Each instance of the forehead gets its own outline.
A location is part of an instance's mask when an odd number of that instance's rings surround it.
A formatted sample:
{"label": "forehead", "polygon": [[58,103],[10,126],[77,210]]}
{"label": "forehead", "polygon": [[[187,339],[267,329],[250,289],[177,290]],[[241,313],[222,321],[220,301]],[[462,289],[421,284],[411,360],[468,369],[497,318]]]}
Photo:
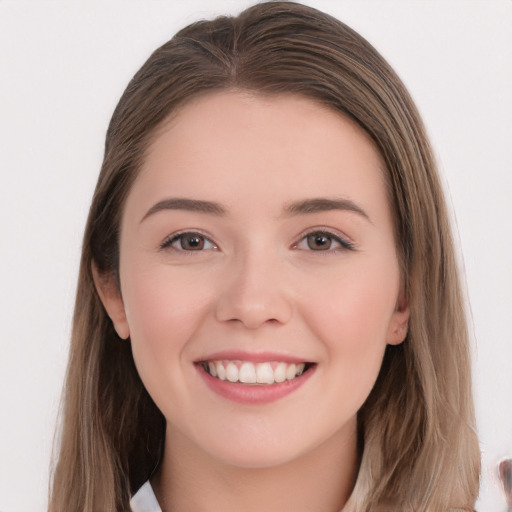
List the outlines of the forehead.
{"label": "forehead", "polygon": [[368,135],[354,122],[343,115],[313,100],[301,96],[284,94],[271,96],[239,91],[223,91],[205,95],[189,101],[159,129],[147,151],[142,168],[130,195],[152,196],[154,202],[166,195],[177,197],[194,195],[195,199],[218,200],[228,204],[244,197],[248,204],[255,200],[267,203],[301,199],[305,197],[334,195],[355,196],[364,192],[370,202],[386,193],[384,166],[379,153]]}

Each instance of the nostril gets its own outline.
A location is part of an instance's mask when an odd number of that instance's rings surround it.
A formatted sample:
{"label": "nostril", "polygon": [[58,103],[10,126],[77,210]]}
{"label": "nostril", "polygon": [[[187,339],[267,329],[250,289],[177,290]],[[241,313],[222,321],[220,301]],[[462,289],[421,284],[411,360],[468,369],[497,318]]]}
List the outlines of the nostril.
{"label": "nostril", "polygon": [[278,325],[287,323],[290,319],[292,315],[292,307],[287,299],[278,291],[274,293],[265,294],[261,292],[250,294],[245,290],[239,290],[238,293],[227,293],[220,297],[217,303],[215,313],[217,320],[234,324],[239,323],[250,329],[255,329],[265,325]]}

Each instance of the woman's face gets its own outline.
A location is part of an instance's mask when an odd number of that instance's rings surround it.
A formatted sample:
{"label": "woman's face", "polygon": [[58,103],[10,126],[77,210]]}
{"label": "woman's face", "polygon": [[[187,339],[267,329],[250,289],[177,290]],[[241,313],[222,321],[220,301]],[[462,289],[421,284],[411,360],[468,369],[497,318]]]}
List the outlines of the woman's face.
{"label": "woman's face", "polygon": [[379,154],[363,131],[347,118],[308,99],[290,95],[266,97],[238,92],[220,92],[201,97],[186,105],[160,132],[149,149],[144,165],[125,203],[120,240],[120,276],[122,297],[104,300],[120,335],[130,337],[136,364],[145,386],[166,418],[169,429],[186,449],[223,462],[246,467],[260,467],[284,463],[334,443],[355,442],[356,413],[366,399],[378,375],[386,345],[402,342],[409,312],[401,296],[399,270],[383,168]]}

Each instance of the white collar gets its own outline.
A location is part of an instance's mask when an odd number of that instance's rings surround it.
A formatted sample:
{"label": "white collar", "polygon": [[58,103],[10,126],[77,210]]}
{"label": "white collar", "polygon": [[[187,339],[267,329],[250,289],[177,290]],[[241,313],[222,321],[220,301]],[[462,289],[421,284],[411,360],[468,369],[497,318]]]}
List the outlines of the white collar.
{"label": "white collar", "polygon": [[[142,486],[131,499],[130,504],[131,512],[162,512],[150,483],[148,479]],[[343,509],[339,512],[344,512],[345,509]]]}
{"label": "white collar", "polygon": [[130,500],[130,507],[132,512],[162,512],[155,495],[150,483],[149,479],[136,493]]}

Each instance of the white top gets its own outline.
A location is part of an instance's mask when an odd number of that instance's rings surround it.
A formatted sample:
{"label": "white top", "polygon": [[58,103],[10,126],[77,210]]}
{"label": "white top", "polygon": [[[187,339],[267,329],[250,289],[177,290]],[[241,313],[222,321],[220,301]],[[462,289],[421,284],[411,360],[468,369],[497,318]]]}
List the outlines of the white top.
{"label": "white top", "polygon": [[[130,502],[131,512],[162,512],[150,483],[148,480],[136,493],[131,499]],[[343,508],[342,510],[339,512],[343,512]]]}
{"label": "white top", "polygon": [[153,490],[149,481],[147,481],[136,493],[131,499],[130,502],[131,512],[162,512],[155,495]]}

